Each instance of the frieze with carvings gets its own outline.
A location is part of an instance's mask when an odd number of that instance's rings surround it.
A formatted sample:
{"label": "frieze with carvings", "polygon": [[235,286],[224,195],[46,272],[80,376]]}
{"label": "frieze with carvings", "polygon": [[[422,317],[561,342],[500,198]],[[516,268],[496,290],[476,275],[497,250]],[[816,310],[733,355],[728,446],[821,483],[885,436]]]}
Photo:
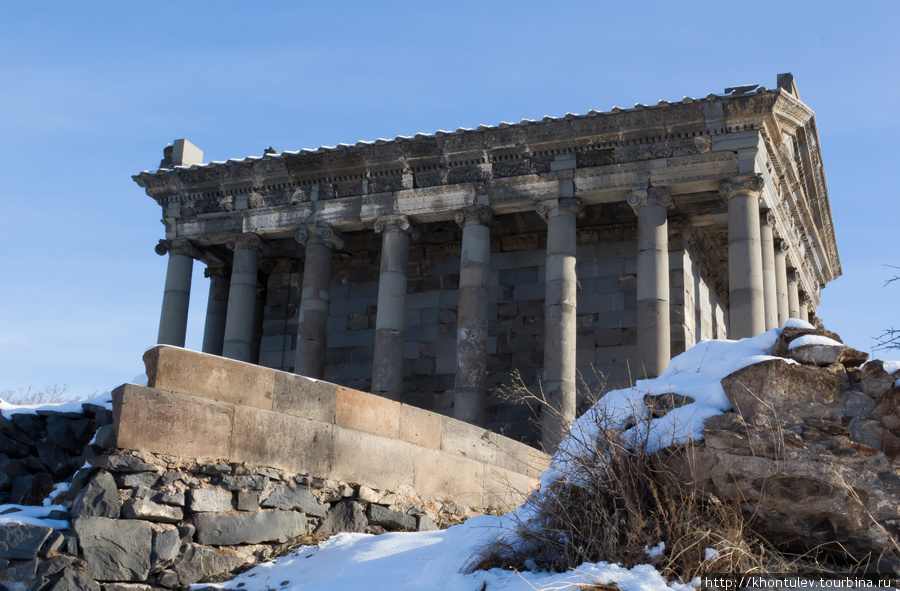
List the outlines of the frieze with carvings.
{"label": "frieze with carvings", "polygon": [[446,171],[439,170],[417,173],[414,175],[415,179],[415,188],[424,188],[438,186],[445,184],[446,175]]}
{"label": "frieze with carvings", "polygon": [[430,139],[412,140],[406,141],[402,143],[402,151],[405,156],[412,159],[433,156],[441,156],[441,150],[434,138],[428,138]]}
{"label": "frieze with carvings", "polygon": [[205,169],[189,170],[181,172],[178,176],[182,183],[187,184],[199,184],[219,181],[219,175],[215,169]]}
{"label": "frieze with carvings", "polygon": [[723,100],[723,111],[726,117],[737,117],[754,114],[764,114],[772,110],[778,96],[777,94],[763,93],[759,93],[740,96]]}
{"label": "frieze with carvings", "polygon": [[512,160],[501,162],[495,162],[492,166],[492,178],[504,178],[527,175],[536,173],[529,158],[521,158],[523,159]]}
{"label": "frieze with carvings", "polygon": [[368,189],[368,193],[377,193],[397,191],[403,189],[402,176],[397,176],[391,177],[374,178],[369,180]]}
{"label": "frieze with carvings", "polygon": [[470,166],[454,168],[448,171],[448,183],[451,184],[473,182],[482,182],[490,178],[489,173],[484,170],[479,166]]}
{"label": "frieze with carvings", "polygon": [[588,168],[615,164],[616,161],[615,150],[611,148],[606,149],[590,150],[578,152],[576,156],[577,168]]}
{"label": "frieze with carvings", "polygon": [[334,184],[334,198],[342,198],[354,196],[359,196],[365,193],[362,180],[357,181]]}

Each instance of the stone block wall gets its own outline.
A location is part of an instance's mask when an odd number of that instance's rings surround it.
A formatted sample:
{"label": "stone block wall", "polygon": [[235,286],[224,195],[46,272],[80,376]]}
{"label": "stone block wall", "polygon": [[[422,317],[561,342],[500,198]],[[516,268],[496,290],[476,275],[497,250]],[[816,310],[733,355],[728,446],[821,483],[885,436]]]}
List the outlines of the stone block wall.
{"label": "stone block wall", "polygon": [[[547,462],[545,455],[522,443],[451,418],[352,389],[258,366],[162,345],[145,354],[149,387],[125,385],[113,392],[114,418],[117,448],[177,456],[221,460],[327,477],[390,491],[406,484],[428,498],[447,498],[472,507],[516,506],[534,485]],[[499,487],[499,482],[510,482],[510,487]]]}

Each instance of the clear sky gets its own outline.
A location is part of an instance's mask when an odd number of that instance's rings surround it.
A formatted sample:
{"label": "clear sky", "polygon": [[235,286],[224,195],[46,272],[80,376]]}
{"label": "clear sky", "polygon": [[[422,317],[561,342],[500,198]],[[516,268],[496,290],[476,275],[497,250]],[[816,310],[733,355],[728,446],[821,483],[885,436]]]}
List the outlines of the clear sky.
{"label": "clear sky", "polygon": [[[897,184],[900,80],[900,2],[740,2],[555,2],[458,1],[450,2],[3,2],[0,23],[0,199],[3,223],[0,246],[0,390],[65,383],[76,396],[108,389],[143,372],[141,354],[155,343],[166,263],[152,248],[163,235],[160,209],[131,179],[132,174],[156,169],[166,143],[185,137],[202,149],[206,161],[262,154],[266,146],[289,150],[540,118],[721,93],[725,87],[753,83],[775,88],[777,73],[793,72],[803,101],[815,109],[844,274],[824,290],[819,316],[849,344],[867,350],[884,327],[900,327],[900,285],[882,286],[900,262],[900,188]],[[187,346],[199,349],[207,288],[200,263],[196,264]]]}

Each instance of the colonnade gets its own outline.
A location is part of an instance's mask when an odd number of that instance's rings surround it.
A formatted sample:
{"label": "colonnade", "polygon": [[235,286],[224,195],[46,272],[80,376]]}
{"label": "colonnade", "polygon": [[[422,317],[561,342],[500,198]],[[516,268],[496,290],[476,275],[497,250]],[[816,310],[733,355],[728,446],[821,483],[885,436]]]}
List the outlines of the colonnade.
{"label": "colonnade", "polygon": [[[797,273],[787,267],[787,243],[775,239],[773,215],[759,212],[763,178],[758,174],[729,178],[719,187],[728,204],[729,293],[730,339],[745,338],[784,324],[788,317],[803,318],[808,305],[799,291]],[[578,282],[576,274],[576,220],[583,206],[569,195],[539,202],[535,209],[548,224],[545,269],[543,391],[547,405],[542,420],[544,448],[553,450],[576,413],[576,319]],[[462,227],[454,413],[456,418],[478,424],[484,422],[488,328],[488,287],[492,214],[487,206],[475,205],[456,212],[455,221]],[[643,375],[658,376],[670,361],[669,251],[667,217],[673,201],[663,186],[632,190],[627,199],[637,215],[637,339]],[[371,392],[396,400],[402,398],[403,358],[409,245],[419,232],[405,215],[380,217],[373,226],[382,237]],[[211,281],[202,351],[251,362],[258,271],[263,240],[251,232],[228,242],[235,255],[229,274],[224,265],[210,265],[206,272]],[[306,248],[297,337],[295,372],[315,378],[323,377],[333,253],[345,245],[340,233],[326,224],[301,229],[294,238]],[[158,342],[184,347],[193,258],[202,256],[185,239],[159,245],[157,252],[169,255]]]}

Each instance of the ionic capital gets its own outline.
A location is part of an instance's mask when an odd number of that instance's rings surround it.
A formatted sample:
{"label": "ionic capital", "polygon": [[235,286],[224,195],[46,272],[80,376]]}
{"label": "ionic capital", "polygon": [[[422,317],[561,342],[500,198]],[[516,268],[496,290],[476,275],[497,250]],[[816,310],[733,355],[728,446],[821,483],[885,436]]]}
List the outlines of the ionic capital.
{"label": "ionic capital", "polygon": [[211,278],[215,276],[228,277],[230,273],[226,265],[222,264],[215,265],[209,265],[205,268],[204,273],[205,278]]}
{"label": "ionic capital", "polygon": [[487,225],[493,222],[493,215],[489,207],[481,205],[476,205],[464,208],[456,212],[454,218],[456,223],[462,227],[471,224]]}
{"label": "ionic capital", "polygon": [[807,305],[811,302],[811,298],[810,297],[806,292],[802,291],[800,292],[799,293],[799,301],[801,305]]}
{"label": "ionic capital", "polygon": [[185,239],[177,239],[175,240],[160,240],[154,248],[155,252],[161,256],[166,254],[175,255],[181,255],[188,256],[195,259],[199,259],[203,254],[191,244],[189,240]]}
{"label": "ionic capital", "polygon": [[231,250],[242,249],[254,249],[258,251],[262,249],[263,243],[262,239],[256,233],[246,233],[237,237],[229,239],[226,243],[227,248]]}
{"label": "ionic capital", "polygon": [[719,189],[720,194],[727,199],[737,195],[755,195],[758,199],[762,197],[762,192],[764,184],[764,178],[759,172],[730,178],[721,183]]}
{"label": "ionic capital", "polygon": [[760,224],[769,226],[774,228],[776,221],[776,216],[772,210],[768,210],[760,212]]}
{"label": "ionic capital", "polygon": [[305,245],[320,242],[328,246],[333,250],[340,250],[346,245],[342,234],[329,225],[325,224],[317,224],[308,226],[304,229],[299,230],[295,235],[296,242]]}
{"label": "ionic capital", "polygon": [[562,198],[551,199],[542,201],[536,204],[535,210],[542,218],[546,222],[560,210],[568,211],[573,213],[578,217],[583,217],[583,207],[578,199],[574,198],[560,197]]}
{"label": "ionic capital", "polygon": [[798,271],[794,268],[788,268],[786,272],[788,283],[797,283],[799,280],[799,275]]}
{"label": "ionic capital", "polygon": [[786,255],[790,248],[790,246],[787,241],[779,238],[775,238],[774,243],[775,251],[776,255]]}
{"label": "ionic capital", "polygon": [[420,236],[419,230],[410,222],[407,216],[403,215],[392,215],[382,217],[377,219],[374,225],[374,231],[379,234],[391,232],[404,232],[409,234],[411,238],[416,239]]}
{"label": "ionic capital", "polygon": [[667,208],[672,208],[674,204],[668,191],[663,187],[651,187],[647,188],[636,188],[627,196],[627,202],[634,210],[636,214],[643,207],[650,205],[661,205]]}

